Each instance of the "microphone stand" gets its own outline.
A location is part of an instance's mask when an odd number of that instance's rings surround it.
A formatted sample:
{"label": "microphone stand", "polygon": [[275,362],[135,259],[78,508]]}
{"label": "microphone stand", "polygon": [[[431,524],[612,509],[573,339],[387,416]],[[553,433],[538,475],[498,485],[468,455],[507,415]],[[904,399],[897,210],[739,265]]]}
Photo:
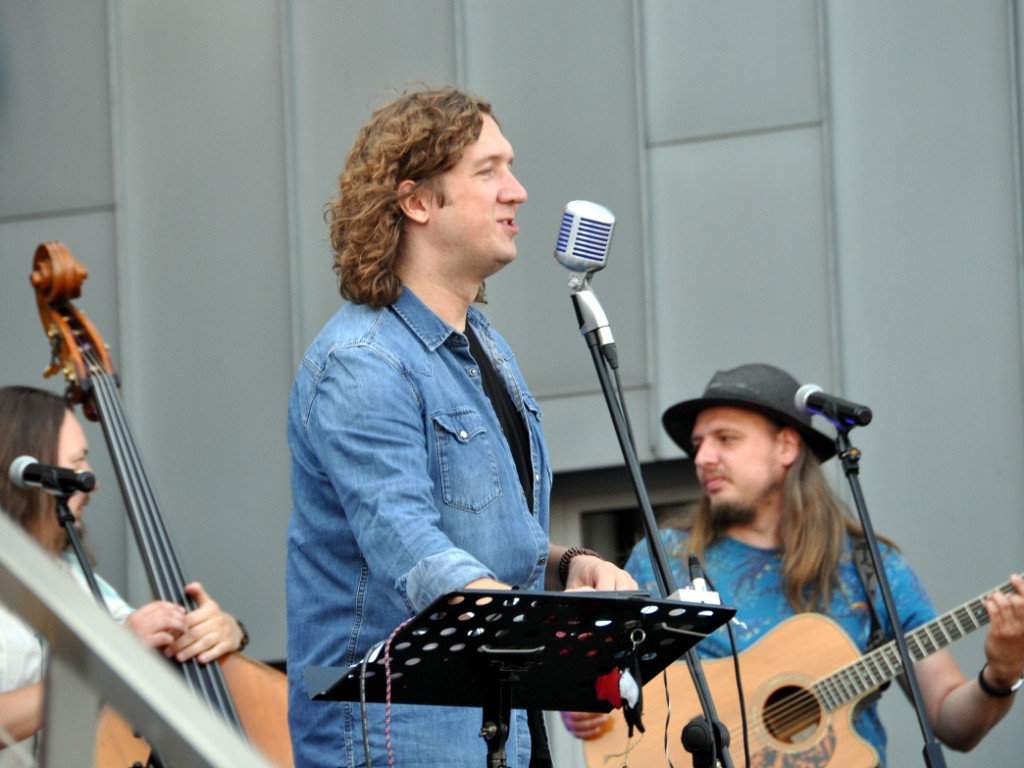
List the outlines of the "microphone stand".
{"label": "microphone stand", "polygon": [[[663,596],[678,600],[682,591],[677,588],[643,481],[633,439],[628,427],[624,403],[620,401],[611,383],[606,364],[617,369],[618,363],[614,341],[604,312],[589,286],[592,273],[572,274],[568,282],[580,329],[587,342],[641,510],[643,524],[656,578]],[[703,713],[703,719],[697,716],[684,728],[682,736],[684,747],[694,754],[694,768],[713,767],[717,763],[726,768],[734,767],[728,750],[729,732],[718,719],[710,691],[696,650],[692,646],[684,655]]]}
{"label": "microphone stand", "polygon": [[[64,493],[51,491],[47,489],[55,499],[57,519],[67,533],[69,541],[91,592],[102,608],[109,613],[109,609],[103,597],[93,568],[86,555],[77,530],[74,525],[76,520],[67,503],[70,496]],[[146,768],[164,768],[165,764],[155,751],[151,749]]]}
{"label": "microphone stand", "polygon": [[903,668],[903,674],[914,705],[925,742],[923,753],[926,765],[936,768],[945,766],[944,756],[931,728],[924,705],[913,664],[905,639],[902,623],[897,613],[893,596],[884,568],[876,537],[872,527],[859,481],[859,467],[860,451],[851,445],[848,433],[855,425],[846,422],[835,413],[822,413],[837,429],[836,445],[843,469],[848,479],[875,571],[879,588],[892,628]]}
{"label": "microphone stand", "polygon": [[91,592],[102,608],[107,611],[107,606],[101,592],[93,569],[85,553],[77,529],[73,526],[76,520],[67,503],[69,496],[62,493],[52,493],[56,503],[58,520],[65,530],[69,540]]}

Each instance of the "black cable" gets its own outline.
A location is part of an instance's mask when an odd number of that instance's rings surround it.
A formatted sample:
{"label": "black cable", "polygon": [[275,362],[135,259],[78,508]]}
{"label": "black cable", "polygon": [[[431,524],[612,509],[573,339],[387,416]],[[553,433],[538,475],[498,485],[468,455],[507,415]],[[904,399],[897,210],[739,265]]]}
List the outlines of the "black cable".
{"label": "black cable", "polygon": [[370,648],[363,657],[360,668],[360,683],[359,687],[360,693],[360,709],[363,743],[366,762],[366,768],[372,768],[372,762],[368,732],[368,720],[366,706],[366,689],[365,684],[367,667],[369,663],[370,657],[375,655],[384,644],[380,642]]}
{"label": "black cable", "polygon": [[[750,768],[751,764],[749,746],[747,718],[739,662],[739,655],[732,626],[732,619],[726,625],[731,647],[741,720],[741,729],[744,749],[745,765]],[[700,566],[702,574],[711,591],[717,592],[716,587],[701,564]]]}

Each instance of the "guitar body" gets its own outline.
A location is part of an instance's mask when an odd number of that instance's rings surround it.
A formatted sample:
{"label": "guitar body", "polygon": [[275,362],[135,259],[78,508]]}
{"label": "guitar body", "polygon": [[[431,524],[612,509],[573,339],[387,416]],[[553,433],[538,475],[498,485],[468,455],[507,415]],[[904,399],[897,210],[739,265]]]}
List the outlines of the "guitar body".
{"label": "guitar body", "polygon": [[150,756],[151,750],[146,741],[136,735],[131,725],[112,708],[105,706],[101,713],[97,733],[93,766],[97,768],[130,768],[137,764],[145,766]]}
{"label": "guitar body", "polygon": [[[287,712],[287,679],[285,674],[274,668],[239,653],[232,653],[220,659],[220,665],[235,704],[241,723],[250,742],[271,762],[279,768],[292,768],[293,760],[287,718],[281,718],[280,713]],[[105,707],[101,713],[97,734],[96,748],[93,764],[94,768],[130,768],[137,764],[145,766],[150,755],[150,748],[146,741],[135,733],[130,723],[110,707]]]}
{"label": "guitar body", "polygon": [[[798,697],[799,711],[790,706],[782,716],[771,705],[781,698],[808,689],[815,681],[861,658],[859,650],[836,623],[823,615],[808,613],[788,619],[739,656],[747,718],[752,768],[871,768],[878,761],[876,750],[852,729],[852,713],[858,698],[831,712],[822,708],[813,697]],[[643,720],[647,733],[627,738],[628,728],[620,712],[611,712],[612,727],[597,738],[582,742],[587,768],[617,768],[621,766],[667,766],[664,743],[667,706],[664,681],[659,675],[648,682],[643,691]],[[703,661],[702,666],[718,717],[731,734],[729,750],[737,766],[743,761],[742,723],[732,658]],[[673,765],[691,765],[693,757],[682,748],[680,736],[686,723],[703,713],[686,663],[676,663],[665,669],[672,713],[668,726],[668,749]]]}

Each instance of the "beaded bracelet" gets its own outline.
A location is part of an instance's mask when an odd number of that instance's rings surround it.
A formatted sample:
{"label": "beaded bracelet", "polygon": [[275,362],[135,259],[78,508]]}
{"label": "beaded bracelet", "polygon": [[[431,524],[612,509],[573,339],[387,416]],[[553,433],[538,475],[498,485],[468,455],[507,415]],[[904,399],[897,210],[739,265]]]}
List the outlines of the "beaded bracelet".
{"label": "beaded bracelet", "polygon": [[574,557],[581,555],[588,555],[603,559],[599,554],[589,549],[578,547],[570,547],[564,552],[559,561],[558,572],[564,586],[567,586],[568,573],[570,562]]}

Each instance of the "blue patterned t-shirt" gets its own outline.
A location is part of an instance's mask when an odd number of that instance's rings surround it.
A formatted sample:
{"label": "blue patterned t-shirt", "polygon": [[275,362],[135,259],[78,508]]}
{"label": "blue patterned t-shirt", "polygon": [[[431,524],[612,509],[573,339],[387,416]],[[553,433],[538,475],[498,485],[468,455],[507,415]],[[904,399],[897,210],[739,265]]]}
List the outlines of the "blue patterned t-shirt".
{"label": "blue patterned t-shirt", "polygon": [[[706,549],[703,556],[704,569],[720,595],[723,603],[738,609],[732,624],[738,651],[742,652],[762,639],[783,621],[797,615],[786,600],[781,583],[781,551],[776,549],[759,549],[726,537]],[[840,561],[838,585],[825,613],[839,625],[864,654],[872,627],[864,590],[848,543]],[[886,574],[904,630],[909,631],[935,618],[935,610],[919,579],[898,551],[882,545],[881,550]],[[681,557],[688,533],[675,529],[663,529],[661,535],[677,586],[685,586],[689,581],[687,562]],[[634,549],[625,567],[643,589],[658,595],[659,589],[646,542],[642,540]],[[886,736],[874,703],[865,708],[854,720],[856,731],[875,747],[884,767]],[[699,643],[697,650],[701,657],[711,659],[731,656],[732,651],[726,627],[722,627]],[[889,640],[894,637],[883,602],[876,589],[874,604]],[[814,654],[814,644],[808,637],[807,654]],[[752,694],[747,691],[748,719]]]}

